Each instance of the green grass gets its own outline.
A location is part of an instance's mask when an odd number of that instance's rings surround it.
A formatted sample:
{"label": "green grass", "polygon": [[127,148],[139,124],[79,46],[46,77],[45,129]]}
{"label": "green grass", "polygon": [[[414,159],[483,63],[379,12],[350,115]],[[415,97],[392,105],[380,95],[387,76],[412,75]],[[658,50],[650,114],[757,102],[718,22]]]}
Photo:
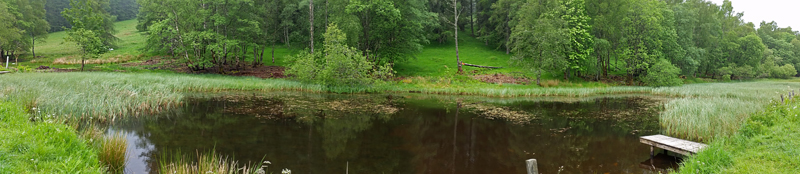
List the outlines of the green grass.
{"label": "green grass", "polygon": [[[451,41],[447,43],[432,42],[431,44],[425,45],[423,51],[415,55],[415,58],[405,62],[400,62],[396,64],[395,69],[400,76],[422,76],[426,77],[435,76],[444,76],[458,72],[457,69],[454,42]],[[522,73],[527,72],[519,68],[509,67],[509,61],[510,55],[505,54],[504,50],[498,50],[493,46],[486,46],[483,41],[470,37],[466,34],[460,34],[459,47],[459,55],[462,61],[466,63],[489,66],[505,67],[506,68],[495,70],[483,70],[479,68],[463,66],[463,70],[467,72],[475,70],[485,73],[490,73],[501,72],[505,73],[516,72]]]}
{"label": "green grass", "polygon": [[800,149],[796,148],[800,146],[800,123],[799,110],[800,102],[794,100],[785,104],[778,102],[773,102],[763,110],[746,119],[746,124],[732,136],[715,139],[711,145],[699,153],[685,160],[679,173],[800,173]]}
{"label": "green grass", "polygon": [[17,103],[8,101],[0,101],[0,173],[105,173],[105,168],[99,163],[96,150],[92,148],[86,140],[79,138],[74,129],[60,123],[53,123],[52,121],[32,122],[30,120],[31,116],[27,114],[21,105]]}
{"label": "green grass", "polygon": [[[136,29],[137,21],[135,20],[119,21],[114,24],[118,32],[114,35],[119,39],[116,49],[100,55],[100,60],[119,59],[133,60],[142,54],[141,50],[146,43],[146,37]],[[43,42],[37,43],[35,50],[39,58],[31,59],[32,63],[53,63],[60,58],[73,61],[80,60],[80,50],[74,42],[65,42],[64,39],[67,35],[65,31],[49,33],[48,38]]]}

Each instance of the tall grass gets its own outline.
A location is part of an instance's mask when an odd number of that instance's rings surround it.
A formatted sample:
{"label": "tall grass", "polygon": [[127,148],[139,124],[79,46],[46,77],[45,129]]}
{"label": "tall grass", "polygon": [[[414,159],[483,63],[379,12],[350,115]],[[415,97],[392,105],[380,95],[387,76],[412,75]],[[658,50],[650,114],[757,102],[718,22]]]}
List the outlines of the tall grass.
{"label": "tall grass", "polygon": [[97,151],[91,147],[90,143],[83,139],[79,138],[75,130],[68,126],[48,120],[35,122],[30,121],[31,117],[23,108],[23,106],[17,102],[7,101],[0,97],[0,173],[105,173],[105,169],[99,162],[97,155]]}
{"label": "tall grass", "polygon": [[264,170],[261,168],[261,164],[258,163],[250,165],[241,165],[231,159],[218,154],[214,151],[206,153],[199,154],[194,158],[189,158],[179,152],[171,156],[169,155],[162,155],[159,161],[159,173],[178,174],[204,174],[208,173],[221,174],[264,174]]}
{"label": "tall grass", "polygon": [[27,73],[9,74],[0,76],[0,97],[5,96],[25,101],[27,106],[41,108],[42,112],[77,118],[95,118],[103,120],[114,120],[121,116],[126,116],[157,112],[180,104],[183,97],[182,92],[254,91],[297,90],[315,92],[324,91],[324,88],[318,85],[311,85],[292,81],[277,79],[264,80],[256,78],[229,77],[213,75],[190,75],[155,73],[147,73],[135,74],[87,72],[85,73]]}
{"label": "tall grass", "polygon": [[786,104],[778,102],[773,102],[746,120],[744,126],[731,136],[715,139],[708,148],[685,160],[681,165],[680,173],[800,173],[800,159],[798,161],[800,140],[796,137],[800,136],[800,108],[800,102],[794,100]]}
{"label": "tall grass", "polygon": [[109,137],[105,137],[102,141],[100,149],[99,158],[100,162],[106,166],[110,172],[115,173],[123,173],[125,168],[127,147],[128,142],[124,135],[118,133]]}
{"label": "tall grass", "polygon": [[707,142],[717,137],[728,137],[735,133],[753,113],[761,110],[771,101],[780,101],[780,95],[786,96],[791,91],[800,92],[800,83],[790,82],[771,82],[764,81],[760,82],[691,84],[678,87],[660,88],[654,88],[651,94],[680,97],[665,104],[665,109],[660,115],[659,119],[665,134],[672,136],[698,141]]}

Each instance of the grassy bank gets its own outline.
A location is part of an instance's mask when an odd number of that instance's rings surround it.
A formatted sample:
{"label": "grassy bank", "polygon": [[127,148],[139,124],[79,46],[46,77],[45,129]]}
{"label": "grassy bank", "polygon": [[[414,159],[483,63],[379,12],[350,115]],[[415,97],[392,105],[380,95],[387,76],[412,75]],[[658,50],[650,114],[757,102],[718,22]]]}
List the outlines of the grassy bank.
{"label": "grassy bank", "polygon": [[696,155],[686,159],[681,168],[680,173],[800,173],[800,148],[800,138],[800,116],[798,118],[800,102],[793,100],[785,104],[778,102],[773,102],[761,111],[746,119],[746,123],[733,136],[715,139],[709,147]]}
{"label": "grassy bank", "polygon": [[101,166],[97,156],[97,151],[90,146],[90,142],[80,138],[72,128],[59,123],[45,122],[30,122],[30,116],[23,109],[21,105],[17,103],[6,101],[0,102],[0,173],[105,173],[105,168]]}

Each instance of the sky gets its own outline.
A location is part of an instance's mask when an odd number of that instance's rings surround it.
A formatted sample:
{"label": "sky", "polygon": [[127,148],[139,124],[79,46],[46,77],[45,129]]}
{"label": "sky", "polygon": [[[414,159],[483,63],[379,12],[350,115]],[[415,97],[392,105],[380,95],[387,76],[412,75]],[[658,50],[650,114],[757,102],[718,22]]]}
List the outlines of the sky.
{"label": "sky", "polygon": [[[753,22],[757,28],[762,21],[770,22],[773,21],[777,22],[778,26],[782,28],[790,26],[796,31],[800,28],[800,11],[796,10],[800,7],[800,0],[731,0],[735,12],[744,12],[743,18],[745,22]],[[707,0],[721,5],[724,0]]]}

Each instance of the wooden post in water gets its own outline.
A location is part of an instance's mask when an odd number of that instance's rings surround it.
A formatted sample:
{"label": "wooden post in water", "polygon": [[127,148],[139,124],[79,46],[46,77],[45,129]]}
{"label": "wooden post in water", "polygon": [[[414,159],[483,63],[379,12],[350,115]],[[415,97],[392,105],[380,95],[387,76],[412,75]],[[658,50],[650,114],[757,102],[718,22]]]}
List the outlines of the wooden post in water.
{"label": "wooden post in water", "polygon": [[535,159],[528,159],[527,161],[526,159],[527,169],[527,173],[530,174],[538,174],[538,167],[537,160]]}

